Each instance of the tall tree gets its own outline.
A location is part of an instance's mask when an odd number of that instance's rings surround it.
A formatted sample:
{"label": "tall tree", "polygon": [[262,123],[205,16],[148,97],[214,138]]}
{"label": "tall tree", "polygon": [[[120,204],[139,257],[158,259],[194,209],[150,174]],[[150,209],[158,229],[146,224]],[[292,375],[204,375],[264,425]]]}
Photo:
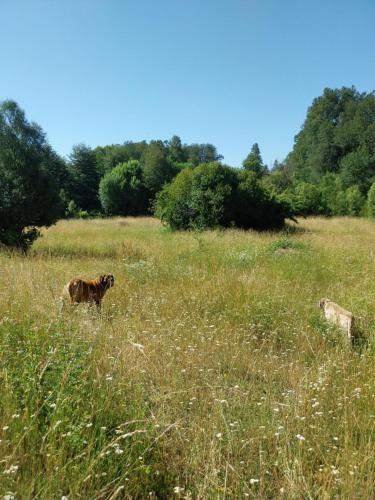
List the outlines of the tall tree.
{"label": "tall tree", "polygon": [[168,161],[172,164],[180,164],[186,161],[186,156],[182,146],[181,140],[179,136],[175,135],[168,141],[167,140],[168,155],[167,153]]}
{"label": "tall tree", "polygon": [[142,176],[142,169],[138,160],[131,160],[126,163],[119,164],[101,179],[99,189],[99,194],[102,206],[106,213],[112,215],[135,215],[146,214],[148,209],[148,193],[143,183]]}
{"label": "tall tree", "polygon": [[62,204],[59,194],[60,188],[59,183],[65,176],[65,165],[47,143],[45,134],[37,124],[31,123],[26,119],[25,114],[14,101],[4,101],[0,106],[0,241],[5,245],[21,247],[25,252],[39,234],[38,226],[48,226],[55,222],[62,213]]}
{"label": "tall tree", "polygon": [[97,158],[94,150],[83,144],[79,144],[74,146],[71,154],[69,158],[69,162],[68,167],[71,181],[70,188],[70,195],[80,209],[91,211],[100,210],[100,204],[98,196],[98,190],[100,179],[100,175],[97,168]]}
{"label": "tall tree", "polygon": [[143,166],[143,176],[145,185],[152,195],[154,195],[162,189],[162,187],[172,179],[175,173],[173,166],[168,162],[167,155],[167,149],[165,145],[162,141],[151,141],[142,158]]}
{"label": "tall tree", "polygon": [[338,173],[341,177],[345,188],[355,184],[359,186],[362,193],[366,193],[375,177],[375,93],[360,93],[353,87],[349,88],[344,87],[340,89],[325,89],[322,96],[315,99],[308,111],[303,127],[295,139],[294,147],[287,159],[287,164],[296,180],[317,183],[327,173]]}
{"label": "tall tree", "polygon": [[262,176],[267,170],[263,162],[260,151],[258,143],[254,143],[251,149],[251,151],[243,162],[243,167],[245,170],[254,172],[258,177]]}
{"label": "tall tree", "polygon": [[186,155],[186,161],[194,166],[196,166],[200,164],[223,160],[223,156],[217,153],[217,149],[214,145],[207,143],[202,144],[192,144],[184,146],[184,150]]}

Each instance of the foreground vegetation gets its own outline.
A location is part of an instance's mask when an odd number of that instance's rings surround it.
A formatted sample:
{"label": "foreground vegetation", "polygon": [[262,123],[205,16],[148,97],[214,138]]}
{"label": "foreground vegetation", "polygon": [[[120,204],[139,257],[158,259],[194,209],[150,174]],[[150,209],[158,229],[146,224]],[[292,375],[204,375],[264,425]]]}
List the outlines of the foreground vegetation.
{"label": "foreground vegetation", "polygon": [[[374,350],[375,263],[373,256],[375,229],[373,221],[346,218],[301,220],[297,229],[282,233],[259,233],[234,230],[197,233],[170,233],[154,219],[122,219],[60,222],[36,242],[27,258],[4,251],[0,257],[0,495],[18,498],[169,498],[239,498],[244,497],[373,498],[375,494],[375,405]],[[116,283],[104,299],[102,315],[82,305],[71,311],[61,303],[61,287],[73,276],[93,277],[105,271],[114,272]],[[350,349],[340,334],[324,324],[316,303],[327,295],[355,313],[368,345]]]}

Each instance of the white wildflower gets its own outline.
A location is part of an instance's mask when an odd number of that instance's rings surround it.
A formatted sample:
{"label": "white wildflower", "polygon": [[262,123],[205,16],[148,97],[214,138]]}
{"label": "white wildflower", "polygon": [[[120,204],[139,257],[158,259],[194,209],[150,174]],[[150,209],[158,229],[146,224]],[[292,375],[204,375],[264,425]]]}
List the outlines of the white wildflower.
{"label": "white wildflower", "polygon": [[3,474],[8,475],[12,474],[16,474],[16,473],[18,470],[19,466],[17,465],[11,465],[9,468],[9,469],[4,470]]}

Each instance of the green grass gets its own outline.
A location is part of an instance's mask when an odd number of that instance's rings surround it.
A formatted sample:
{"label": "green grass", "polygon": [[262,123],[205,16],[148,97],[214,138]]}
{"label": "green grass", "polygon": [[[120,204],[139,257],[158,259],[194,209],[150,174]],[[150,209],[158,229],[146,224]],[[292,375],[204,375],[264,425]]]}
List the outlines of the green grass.
{"label": "green grass", "polygon": [[[346,218],[301,220],[301,229],[272,234],[232,230],[197,233],[170,233],[152,218],[64,221],[47,230],[27,257],[0,252],[0,494],[24,498],[187,498],[373,498],[375,494],[375,341],[375,225],[372,221]],[[92,278],[106,271],[115,274],[115,287],[104,297],[102,315],[84,304],[72,310],[61,302],[62,286],[74,276]],[[340,333],[323,322],[317,303],[321,297],[331,298],[356,315],[361,332],[367,339],[367,348],[351,348]]]}

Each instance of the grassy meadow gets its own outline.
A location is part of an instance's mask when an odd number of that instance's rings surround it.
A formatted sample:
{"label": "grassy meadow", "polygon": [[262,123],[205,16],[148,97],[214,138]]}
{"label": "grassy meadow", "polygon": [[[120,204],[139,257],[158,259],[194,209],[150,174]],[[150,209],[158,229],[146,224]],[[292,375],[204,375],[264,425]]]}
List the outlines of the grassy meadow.
{"label": "grassy meadow", "polygon": [[[117,218],[108,220],[62,221],[44,232],[27,257],[0,251],[0,498],[76,499],[155,498],[375,498],[375,223],[369,220],[344,218],[301,220],[299,225],[281,233],[261,233],[233,230],[196,233],[171,233],[152,218]],[[61,297],[64,284],[74,276],[93,278],[104,272],[113,272],[116,284],[104,297],[102,314],[84,304],[70,309]],[[316,303],[325,296],[355,313],[363,339],[362,345],[350,347],[341,333],[325,324]]]}

